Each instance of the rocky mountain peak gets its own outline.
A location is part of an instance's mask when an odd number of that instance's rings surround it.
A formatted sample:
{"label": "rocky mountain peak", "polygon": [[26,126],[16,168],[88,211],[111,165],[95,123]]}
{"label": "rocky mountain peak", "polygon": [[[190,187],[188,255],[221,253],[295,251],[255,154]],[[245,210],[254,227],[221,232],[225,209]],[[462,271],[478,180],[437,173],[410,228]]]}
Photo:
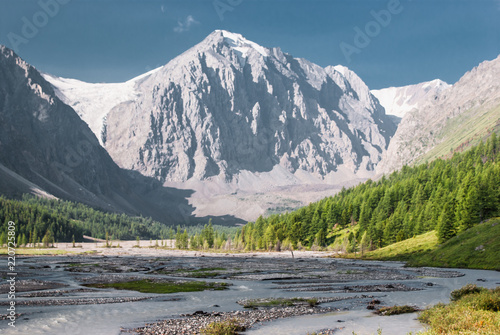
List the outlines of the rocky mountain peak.
{"label": "rocky mountain peak", "polygon": [[[264,48],[238,34],[219,30],[212,33],[202,41],[154,72],[116,87],[107,86],[107,90],[94,90],[90,100],[90,88],[73,90],[59,80],[50,79],[61,93],[61,98],[74,107],[84,120],[96,120],[98,114],[103,121],[100,135],[104,147],[119,166],[157,179],[166,185],[192,188],[204,194],[208,187],[211,199],[216,195],[241,191],[255,192],[293,185],[310,184],[336,184],[372,175],[395,130],[395,126],[360,78],[347,68],[322,67],[305,59],[295,58],[277,48]],[[104,101],[128,84],[131,99],[116,100],[116,104],[107,110],[99,107],[98,101]],[[90,102],[84,108],[74,102],[83,100]],[[103,94],[102,100],[93,94]]]}
{"label": "rocky mountain peak", "polygon": [[272,50],[261,46],[247,39],[240,34],[234,33],[224,30],[215,30],[202,41],[169,62],[170,65],[177,64],[183,64],[186,59],[192,60],[199,57],[211,62],[221,62],[225,67],[230,64],[239,69],[241,69],[246,65],[248,61],[253,62],[261,58],[265,58],[272,54]]}
{"label": "rocky mountain peak", "polygon": [[[242,35],[222,30],[216,30],[199,43],[158,70],[135,84],[135,100],[123,101],[114,106],[106,116],[104,145],[118,164],[126,168],[135,169],[164,181],[186,181],[192,179],[201,180],[219,175],[225,180],[230,180],[244,170],[254,173],[268,171],[279,165],[293,174],[299,170],[304,170],[322,179],[346,163],[353,174],[360,170],[371,171],[388,144],[389,139],[395,129],[363,82],[355,73],[344,67],[329,67],[325,69],[304,59],[296,59],[277,48],[268,49],[246,39]],[[130,114],[131,123],[123,124],[123,114]],[[137,152],[137,160],[131,161],[130,152]]]}
{"label": "rocky mountain peak", "polygon": [[231,47],[242,54],[242,57],[246,57],[246,56],[251,50],[255,50],[263,56],[266,57],[270,54],[269,50],[261,46],[256,43],[246,39],[240,34],[234,33],[224,30],[217,30],[212,34],[218,34],[220,33],[223,37],[225,42]]}
{"label": "rocky mountain peak", "polygon": [[[41,76],[39,72],[17,55],[16,55],[14,51],[0,44],[0,66],[3,70],[0,77],[4,78],[5,80],[14,80],[19,81],[20,77],[25,78],[26,86],[37,96],[45,101],[49,105],[55,105],[54,95],[54,91],[51,85],[47,84],[45,80]],[[9,91],[13,89],[13,88],[4,87],[4,90]],[[39,112],[40,117],[43,117],[44,112]]]}

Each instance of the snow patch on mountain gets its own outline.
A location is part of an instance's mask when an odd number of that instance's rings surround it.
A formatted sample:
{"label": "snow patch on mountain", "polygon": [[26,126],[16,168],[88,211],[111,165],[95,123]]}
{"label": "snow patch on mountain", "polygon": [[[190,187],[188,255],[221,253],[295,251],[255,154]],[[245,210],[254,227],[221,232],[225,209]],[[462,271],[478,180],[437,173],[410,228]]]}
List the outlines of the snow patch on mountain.
{"label": "snow patch on mountain", "polygon": [[216,32],[220,32],[224,37],[231,47],[235,50],[241,53],[242,57],[246,58],[250,50],[255,50],[265,57],[269,56],[269,50],[261,46],[254,42],[250,41],[245,38],[240,34],[234,33],[228,31],[222,30],[216,30]]}
{"label": "snow patch on mountain", "polygon": [[371,93],[378,99],[380,103],[385,109],[387,114],[396,116],[402,118],[406,113],[419,108],[425,100],[430,99],[452,86],[441,80],[436,79],[431,81],[417,84],[400,87],[392,87],[379,90],[371,90]]}
{"label": "snow patch on mountain", "polygon": [[105,141],[106,127],[106,119],[109,112],[113,107],[121,103],[134,100],[140,95],[136,89],[137,84],[160,69],[158,68],[122,83],[88,83],[79,80],[59,77],[48,74],[42,74],[45,80],[52,84],[59,99],[73,108],[78,114],[82,120],[86,122],[99,141],[102,146]]}

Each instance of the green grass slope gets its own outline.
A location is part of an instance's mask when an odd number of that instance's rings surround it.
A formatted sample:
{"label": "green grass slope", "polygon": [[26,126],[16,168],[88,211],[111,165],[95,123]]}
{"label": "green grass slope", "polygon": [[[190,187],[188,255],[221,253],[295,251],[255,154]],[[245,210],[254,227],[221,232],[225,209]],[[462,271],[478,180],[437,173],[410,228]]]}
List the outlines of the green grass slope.
{"label": "green grass slope", "polygon": [[500,218],[496,218],[476,226],[452,238],[441,245],[438,244],[438,240],[435,230],[373,251],[365,253],[362,257],[366,259],[388,260],[407,261],[409,266],[425,266],[500,270]]}
{"label": "green grass slope", "polygon": [[408,263],[411,266],[427,266],[444,267],[467,268],[495,270],[500,270],[500,218],[496,218],[476,226],[452,238],[433,250],[411,258]]}
{"label": "green grass slope", "polygon": [[389,260],[408,261],[421,256],[432,251],[438,247],[438,238],[435,230],[427,233],[419,235],[409,239],[389,245],[385,247],[368,252],[362,258],[382,260]]}

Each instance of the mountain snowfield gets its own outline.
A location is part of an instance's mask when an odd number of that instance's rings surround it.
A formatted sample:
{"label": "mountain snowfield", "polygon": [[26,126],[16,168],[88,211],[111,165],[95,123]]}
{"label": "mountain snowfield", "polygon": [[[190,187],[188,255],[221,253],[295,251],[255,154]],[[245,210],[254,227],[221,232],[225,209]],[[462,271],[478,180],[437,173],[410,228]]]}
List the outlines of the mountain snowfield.
{"label": "mountain snowfield", "polygon": [[52,84],[55,89],[57,95],[62,101],[70,106],[77,111],[79,116],[87,123],[92,131],[97,136],[102,146],[106,120],[106,116],[113,107],[125,101],[133,100],[138,97],[138,93],[135,89],[139,82],[159,69],[155,69],[123,83],[89,83],[74,79],[64,78],[53,76],[49,74],[41,74],[47,81]]}
{"label": "mountain snowfield", "polygon": [[196,190],[190,201],[200,215],[238,214],[245,219],[251,219],[272,207],[295,207],[324,196],[345,185],[374,176],[375,167],[382,157],[396,128],[379,103],[362,80],[353,72],[342,66],[321,67],[304,59],[294,58],[277,48],[265,48],[234,33],[216,30],[200,43],[174,59],[164,66],[124,83],[112,84],[92,84],[44,75],[55,87],[60,99],[73,107],[88,124],[116,163],[121,167],[155,178],[168,186]]}
{"label": "mountain snowfield", "polygon": [[393,115],[402,119],[406,113],[415,109],[419,109],[424,101],[437,95],[452,86],[441,80],[437,79],[417,84],[399,87],[391,87],[378,90],[371,90],[371,93],[378,99],[380,103],[385,109],[388,115]]}

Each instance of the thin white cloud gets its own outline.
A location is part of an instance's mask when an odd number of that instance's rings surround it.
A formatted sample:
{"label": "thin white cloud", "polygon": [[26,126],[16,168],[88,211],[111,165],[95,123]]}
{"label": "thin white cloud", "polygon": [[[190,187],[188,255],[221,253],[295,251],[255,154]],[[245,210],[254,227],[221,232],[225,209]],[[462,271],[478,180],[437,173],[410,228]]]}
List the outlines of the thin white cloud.
{"label": "thin white cloud", "polygon": [[178,25],[174,28],[174,32],[180,33],[185,32],[190,30],[191,26],[196,25],[194,24],[199,24],[199,22],[195,20],[193,16],[192,15],[188,15],[186,19],[183,21],[179,20],[178,23]]}
{"label": "thin white cloud", "polygon": [[163,5],[161,5],[161,12],[164,13],[165,13],[165,6]]}

